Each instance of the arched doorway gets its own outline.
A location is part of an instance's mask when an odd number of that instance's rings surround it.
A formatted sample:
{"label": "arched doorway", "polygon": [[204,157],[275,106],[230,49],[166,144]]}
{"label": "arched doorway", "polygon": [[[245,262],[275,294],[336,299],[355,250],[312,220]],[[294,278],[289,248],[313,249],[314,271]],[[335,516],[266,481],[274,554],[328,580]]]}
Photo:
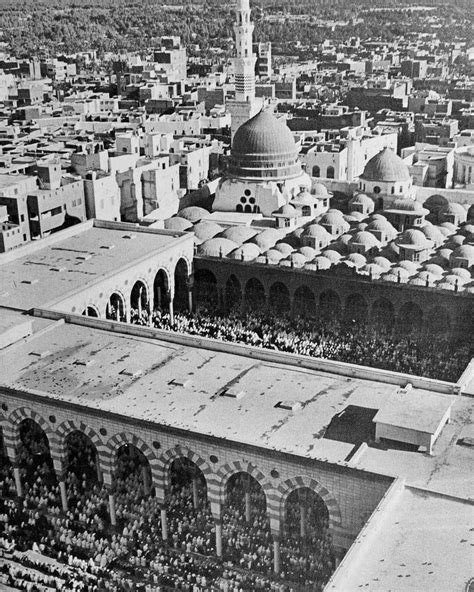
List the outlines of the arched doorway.
{"label": "arched doorway", "polygon": [[241,285],[239,281],[233,273],[228,279],[226,283],[226,302],[227,310],[230,312],[240,307],[242,302],[242,290]]}
{"label": "arched doorway", "polygon": [[436,306],[428,311],[426,318],[426,331],[431,334],[440,336],[444,336],[448,334],[450,330],[451,326],[450,317],[448,312],[445,307],[440,306]]}
{"label": "arched doorway", "polygon": [[20,465],[24,473],[25,482],[30,485],[39,479],[43,484],[50,485],[56,482],[56,478],[50,451],[49,440],[44,430],[33,419],[27,418],[22,421],[19,426],[19,435],[21,443],[18,456],[20,460]]}
{"label": "arched doorway", "polygon": [[91,317],[98,318],[99,316],[98,312],[96,308],[92,306],[88,306],[82,313],[82,316],[86,316]]}
{"label": "arched doorway", "polygon": [[367,322],[368,314],[368,306],[366,301],[362,295],[357,293],[349,295],[346,301],[345,314],[345,320],[347,323],[356,324],[362,325]]}
{"label": "arched doorway", "polygon": [[[167,504],[168,522],[175,541],[191,552],[195,552],[211,556],[215,551],[215,537],[213,533],[214,524],[207,495],[207,485],[204,475],[197,465],[188,458],[181,457],[174,460],[169,467],[169,485],[167,493]],[[194,539],[194,543],[188,545],[190,537]]]}
{"label": "arched doorway", "polygon": [[315,177],[320,177],[320,167],[318,165],[314,165],[312,168],[312,176]]}
{"label": "arched doorway", "polygon": [[188,285],[188,266],[185,260],[181,258],[176,265],[174,273],[174,281],[175,285],[174,298],[174,308],[177,312],[189,310]]}
{"label": "arched doorway", "polygon": [[393,304],[388,300],[384,298],[379,299],[373,304],[372,309],[371,322],[375,328],[384,331],[390,332],[393,330],[395,317]]}
{"label": "arched doorway", "polygon": [[130,317],[132,323],[145,324],[148,322],[149,310],[148,291],[146,286],[143,281],[139,280],[133,285],[130,297]]}
{"label": "arched doorway", "polygon": [[332,543],[332,539],[328,531],[329,523],[329,513],[326,505],[321,497],[314,491],[306,486],[291,491],[285,502],[283,531],[288,544],[282,547],[282,570],[292,574],[291,579],[312,589],[322,589],[331,576],[335,566],[335,555]]}
{"label": "arched doorway", "polygon": [[[266,498],[263,488],[253,476],[246,472],[239,472],[234,474],[228,479],[225,489],[225,500],[223,518],[223,526],[228,535],[224,547],[224,558],[238,565],[247,556],[246,567],[251,570],[259,570],[270,571],[272,564],[272,556],[263,557],[259,554],[259,547],[270,547],[272,542],[269,519],[267,515]],[[234,541],[240,541],[237,546]]]}
{"label": "arched doorway", "polygon": [[153,289],[154,293],[154,308],[163,312],[167,312],[169,309],[169,285],[167,273],[163,269],[159,269],[154,279]]}
{"label": "arched doorway", "polygon": [[86,434],[78,430],[74,430],[67,435],[65,441],[65,445],[67,453],[67,457],[66,464],[68,472],[75,476],[77,480],[85,483],[98,481],[98,462],[97,451],[93,442]]}
{"label": "arched doorway", "polygon": [[106,314],[106,318],[112,320],[123,322],[126,322],[125,305],[124,300],[120,294],[114,292],[110,297],[107,307]]}
{"label": "arched doorway", "polygon": [[265,290],[263,284],[259,280],[255,278],[251,278],[246,284],[244,298],[245,308],[251,310],[257,311],[261,310],[265,308],[266,302]]}
{"label": "arched doorway", "polygon": [[398,317],[398,329],[401,334],[419,333],[422,329],[423,325],[423,313],[420,307],[416,304],[412,302],[406,302],[401,308]]}
{"label": "arched doorway", "polygon": [[139,496],[147,496],[151,493],[152,487],[152,476],[150,464],[145,456],[136,446],[127,443],[121,446],[117,452],[115,478],[116,492],[125,494],[130,491],[139,491]]}
{"label": "arched doorway", "polygon": [[217,281],[215,275],[210,271],[206,269],[200,269],[195,272],[195,294],[197,306],[214,312],[218,304],[218,300]]}
{"label": "arched doorway", "polygon": [[337,293],[332,290],[327,290],[322,292],[319,298],[319,302],[320,316],[321,321],[333,321],[341,318],[341,314],[342,308],[341,301]]}
{"label": "arched doorway", "polygon": [[303,285],[298,288],[295,292],[294,297],[294,313],[299,316],[306,317],[316,317],[316,307],[315,296],[311,289]]}
{"label": "arched doorway", "polygon": [[290,297],[288,289],[282,282],[277,282],[272,284],[269,291],[269,305],[272,311],[279,314],[288,314],[291,312]]}
{"label": "arched doorway", "polygon": [[326,178],[330,179],[334,179],[335,175],[335,170],[333,166],[328,166],[326,172]]}

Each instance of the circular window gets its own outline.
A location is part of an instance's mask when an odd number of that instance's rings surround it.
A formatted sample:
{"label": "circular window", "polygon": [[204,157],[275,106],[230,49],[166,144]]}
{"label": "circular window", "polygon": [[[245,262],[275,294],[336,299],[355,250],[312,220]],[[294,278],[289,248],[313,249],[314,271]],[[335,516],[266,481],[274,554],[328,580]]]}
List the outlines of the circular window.
{"label": "circular window", "polygon": [[218,462],[218,457],[214,455],[210,455],[210,457],[209,457],[211,462],[215,464],[216,463]]}
{"label": "circular window", "polygon": [[278,470],[274,469],[270,473],[272,477],[276,479],[277,478],[279,478],[280,474]]}
{"label": "circular window", "polygon": [[103,427],[101,427],[99,431],[102,436],[106,436],[107,434],[107,430]]}
{"label": "circular window", "polygon": [[377,194],[381,192],[381,188],[378,186],[374,186],[373,191],[373,192]]}
{"label": "circular window", "polygon": [[152,446],[154,447],[152,448],[159,449],[161,447],[160,443],[157,441],[153,441]]}
{"label": "circular window", "polygon": [[99,298],[103,298],[103,294],[102,291],[99,295]]}
{"label": "circular window", "polygon": [[2,403],[2,410],[4,411],[8,411],[8,405],[6,403]]}
{"label": "circular window", "polygon": [[49,421],[52,423],[55,423],[56,421],[56,417],[54,415],[50,415],[49,417]]}
{"label": "circular window", "polygon": [[72,307],[71,311],[72,309],[72,312],[74,312],[76,311],[76,307]]}
{"label": "circular window", "polygon": [[240,200],[241,203],[246,203],[246,201],[247,201],[245,197],[241,197]]}
{"label": "circular window", "polygon": [[247,190],[244,190],[244,194],[247,196],[250,196],[251,195],[251,191],[249,189],[245,189]]}
{"label": "circular window", "polygon": [[124,283],[126,284],[124,285],[128,285],[129,281],[128,283],[128,279],[126,279]]}
{"label": "circular window", "polygon": [[255,204],[255,197],[254,199],[253,197],[249,199],[249,203],[254,204]]}

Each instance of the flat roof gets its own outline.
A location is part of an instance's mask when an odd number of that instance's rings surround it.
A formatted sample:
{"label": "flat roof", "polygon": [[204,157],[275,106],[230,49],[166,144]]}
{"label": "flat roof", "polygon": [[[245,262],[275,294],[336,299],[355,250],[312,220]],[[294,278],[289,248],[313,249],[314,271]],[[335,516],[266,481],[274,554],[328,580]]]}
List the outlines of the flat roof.
{"label": "flat roof", "polygon": [[362,589],[372,592],[442,592],[467,589],[466,585],[473,574],[473,554],[474,536],[473,527],[474,507],[473,503],[406,487],[400,495],[393,499],[359,537],[347,562],[343,562],[325,591],[358,592]]}
{"label": "flat roof", "polygon": [[[114,332],[87,326],[59,322],[47,330],[0,352],[0,366],[4,368],[0,380],[2,386],[125,416],[129,419],[144,420],[205,435],[310,458],[343,463],[354,448],[353,444],[324,438],[325,431],[334,416],[350,405],[366,400],[371,409],[379,409],[398,386],[380,381],[346,376],[332,372],[299,367],[288,354],[289,364],[258,359],[259,350],[255,348],[255,358],[245,354],[237,347],[227,343],[225,351],[208,350],[204,339],[191,340],[197,345],[185,345],[168,334],[169,340],[159,339],[159,332],[150,330],[150,338],[118,332],[122,330],[132,334],[133,328],[117,324]],[[459,430],[468,421],[466,410],[472,408],[472,399],[453,396],[455,424]],[[372,466],[373,472],[391,476],[400,474],[396,464],[388,469],[384,459],[396,451],[375,449],[381,455]],[[420,457],[427,463],[425,481],[436,471],[440,472],[434,457],[411,452],[404,452],[414,463]],[[464,468],[464,491],[468,490],[468,469],[474,457],[470,449],[466,457],[453,456]],[[441,467],[442,474],[450,470],[451,460]],[[367,468],[366,457],[363,453],[360,468]],[[411,395],[415,397],[423,390],[414,388]],[[93,320],[80,321],[92,324]]]}
{"label": "flat roof", "polygon": [[380,423],[425,433],[434,434],[437,430],[441,422],[452,405],[454,400],[451,396],[436,394],[425,392],[418,392],[414,397],[411,389],[407,391],[400,390],[393,392],[389,397],[385,405],[378,412],[372,421]]}
{"label": "flat roof", "polygon": [[68,294],[81,291],[112,273],[125,269],[140,260],[152,256],[165,250],[176,241],[178,236],[188,236],[181,233],[172,234],[168,231],[140,229],[132,225],[120,223],[100,226],[86,222],[75,227],[76,233],[70,229],[58,233],[33,244],[28,244],[14,251],[0,256],[0,306],[9,306],[26,310],[36,306],[46,306],[60,300]]}

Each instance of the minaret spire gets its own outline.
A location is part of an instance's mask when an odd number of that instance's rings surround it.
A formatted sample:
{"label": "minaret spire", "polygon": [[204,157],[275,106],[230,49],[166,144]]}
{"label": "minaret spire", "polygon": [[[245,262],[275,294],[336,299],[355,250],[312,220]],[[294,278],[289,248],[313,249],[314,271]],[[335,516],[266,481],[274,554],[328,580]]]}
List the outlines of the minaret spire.
{"label": "minaret spire", "polygon": [[251,13],[249,4],[249,0],[237,0],[236,11],[236,21],[234,25],[235,38],[236,42],[236,56],[234,59],[236,96],[235,96],[236,101],[252,101],[255,97],[255,69],[256,57],[253,52],[253,34],[254,26],[251,20]]}

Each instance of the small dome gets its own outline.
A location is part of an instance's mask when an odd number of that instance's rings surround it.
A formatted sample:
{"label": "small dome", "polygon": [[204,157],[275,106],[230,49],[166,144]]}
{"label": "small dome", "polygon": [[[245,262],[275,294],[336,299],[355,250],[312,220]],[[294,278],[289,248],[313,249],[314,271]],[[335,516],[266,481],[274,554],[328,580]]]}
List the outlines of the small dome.
{"label": "small dome", "polygon": [[331,260],[324,256],[321,255],[317,257],[313,260],[313,262],[318,270],[325,270],[330,268],[333,264]]}
{"label": "small dome", "polygon": [[372,263],[375,264],[380,267],[386,271],[388,271],[391,267],[391,262],[386,258],[381,256],[377,256],[373,258]]}
{"label": "small dome", "polygon": [[444,279],[439,280],[436,285],[436,288],[444,290],[455,291],[456,286],[452,283],[448,282],[443,278]]}
{"label": "small dome", "polygon": [[351,211],[350,214],[346,214],[343,216],[345,220],[349,223],[355,223],[360,222],[366,218],[366,217],[363,213],[356,211]]}
{"label": "small dome", "polygon": [[428,249],[432,248],[433,244],[430,240],[428,240],[421,230],[411,228],[405,231],[397,241],[397,245],[405,247],[414,247],[420,249]]}
{"label": "small dome", "polygon": [[381,213],[375,213],[377,214],[373,214],[368,218],[372,221],[379,220],[387,220],[386,216],[385,216]]}
{"label": "small dome", "polygon": [[333,250],[341,254],[342,255],[346,255],[349,253],[349,249],[348,244],[345,243],[340,240],[336,240],[338,241],[335,241],[330,244],[331,250]]}
{"label": "small dome", "polygon": [[336,251],[331,249],[328,249],[323,252],[323,256],[330,260],[330,261],[334,263],[338,263],[342,257],[341,254]]}
{"label": "small dome", "polygon": [[340,225],[345,222],[342,213],[338,210],[333,211],[329,211],[323,214],[319,221],[319,224],[334,225]]}
{"label": "small dome", "polygon": [[362,245],[366,248],[380,248],[380,243],[377,239],[372,233],[365,231],[357,231],[352,237],[350,243],[354,245]]}
{"label": "small dome", "polygon": [[415,275],[413,279],[417,279],[420,283],[417,285],[431,286],[435,284],[439,279],[439,276],[429,272],[430,271],[424,270]]}
{"label": "small dome", "polygon": [[279,208],[274,213],[273,211],[272,215],[275,215],[288,218],[295,218],[299,215],[298,214],[295,208],[295,207],[289,204],[285,204]]}
{"label": "small dome", "polygon": [[462,279],[467,281],[471,279],[471,274],[469,270],[465,268],[455,267],[450,270],[450,273],[459,277]]}
{"label": "small dome", "polygon": [[350,199],[349,202],[349,207],[353,206],[354,205],[370,206],[374,206],[374,201],[364,193],[360,193]]}
{"label": "small dome", "polygon": [[288,257],[280,261],[281,266],[291,267],[295,267],[299,268],[304,266],[307,262],[306,258],[300,253],[291,253]]}
{"label": "small dome", "polygon": [[232,251],[238,247],[238,245],[232,241],[222,238],[212,238],[202,243],[198,248],[197,253],[199,256],[210,257],[225,257]]}
{"label": "small dome", "polygon": [[444,276],[443,280],[454,285],[458,285],[459,286],[463,285],[468,282],[471,278],[465,279],[456,274],[448,273],[448,274]]}
{"label": "small dome", "polygon": [[456,249],[452,254],[453,259],[454,258],[460,258],[467,259],[471,261],[474,260],[474,246],[472,245],[464,244]]}
{"label": "small dome", "polygon": [[444,271],[443,267],[440,266],[434,263],[428,263],[423,266],[424,271],[428,272],[434,276],[438,277],[439,278],[443,275]]}
{"label": "small dome", "polygon": [[283,260],[284,256],[281,252],[274,249],[270,249],[264,253],[264,257],[271,263],[278,263],[282,258]]}
{"label": "small dome", "polygon": [[302,234],[302,237],[308,237],[316,239],[320,241],[329,241],[331,238],[331,236],[324,227],[319,224],[311,224],[306,227]]}
{"label": "small dome", "polygon": [[421,227],[420,231],[425,235],[427,239],[431,240],[437,246],[441,245],[445,239],[443,234],[438,227],[431,224],[428,224]]}
{"label": "small dome", "polygon": [[339,237],[337,242],[341,243],[345,245],[348,245],[352,239],[352,234],[347,233],[345,234],[344,234]]}
{"label": "small dome", "polygon": [[465,221],[467,218],[467,211],[461,204],[457,203],[449,203],[440,209],[440,215],[442,216],[446,215],[451,216],[456,216],[462,220],[460,221]]}
{"label": "small dome", "polygon": [[367,226],[367,231],[374,231],[383,232],[387,234],[387,235],[395,233],[395,235],[397,231],[387,219],[382,217],[382,218],[373,219]]}
{"label": "small dome", "polygon": [[453,252],[451,249],[445,248],[441,248],[443,249],[439,249],[436,253],[437,256],[441,258],[447,262],[449,261],[451,256]]}
{"label": "small dome", "polygon": [[262,253],[273,247],[280,238],[281,238],[281,234],[275,229],[268,229],[264,230],[252,238],[250,242],[258,245]]}
{"label": "small dome", "polygon": [[465,224],[459,232],[461,234],[465,236],[468,240],[473,238],[474,236],[474,224]]}
{"label": "small dome", "polygon": [[390,148],[386,147],[380,152],[368,161],[360,178],[368,181],[393,182],[405,182],[410,181],[409,168],[398,155]]}
{"label": "small dome", "polygon": [[304,206],[311,206],[313,207],[317,205],[317,199],[313,196],[306,190],[297,194],[291,201],[292,205],[301,207]]}
{"label": "small dome", "polygon": [[316,250],[311,247],[305,246],[306,247],[301,247],[298,252],[303,255],[306,259],[307,261],[311,261],[315,257],[317,253]]}
{"label": "small dome", "polygon": [[364,231],[367,229],[368,225],[366,222],[360,222],[356,224],[355,229],[357,231]]}
{"label": "small dome", "polygon": [[192,223],[188,220],[185,219],[178,216],[175,216],[164,221],[164,228],[168,230],[177,231],[186,231],[192,228]]}
{"label": "small dome", "polygon": [[420,215],[424,215],[428,214],[429,210],[425,209],[420,203],[415,200],[410,199],[406,198],[397,198],[393,204],[388,210],[394,210],[412,212],[419,213]]}
{"label": "small dome", "polygon": [[250,243],[245,243],[233,251],[227,256],[230,258],[236,260],[251,261],[256,259],[260,254],[260,250],[258,246],[254,244]]}
{"label": "small dome", "polygon": [[317,182],[313,184],[311,193],[319,198],[325,197],[329,197],[333,194],[329,192],[326,186],[323,183]]}
{"label": "small dome", "polygon": [[405,276],[401,274],[400,275],[396,274],[391,270],[390,271],[383,274],[382,275],[380,279],[384,280],[385,281],[396,283],[407,283],[408,281],[408,276]]}
{"label": "small dome", "polygon": [[222,227],[217,224],[213,222],[206,221],[202,221],[194,225],[193,230],[197,238],[202,241],[205,241],[214,237],[222,231]]}
{"label": "small dome", "polygon": [[291,253],[294,251],[293,247],[287,243],[283,241],[278,243],[274,246],[274,249],[282,253],[284,257],[286,257]]}
{"label": "small dome", "polygon": [[399,266],[401,265],[397,265],[392,268],[391,268],[390,272],[398,277],[399,274],[402,278],[408,279],[411,275],[409,271],[403,267]]}
{"label": "small dome", "polygon": [[412,261],[404,260],[403,260],[399,262],[398,266],[404,269],[411,275],[413,275],[417,270],[419,266],[418,264]]}
{"label": "small dome", "polygon": [[178,212],[178,216],[187,220],[188,220],[194,224],[198,222],[203,218],[209,216],[209,212],[203,208],[195,206],[190,206],[183,209]]}
{"label": "small dome", "polygon": [[254,228],[246,226],[233,226],[224,230],[221,234],[222,238],[228,239],[240,245],[246,242],[254,237],[259,232]]}
{"label": "small dome", "polygon": [[367,262],[366,258],[361,254],[357,253],[351,253],[345,260],[351,263],[358,269],[363,267]]}
{"label": "small dome", "polygon": [[457,228],[458,227],[454,224],[450,222],[444,222],[439,225],[440,230],[441,229],[444,229],[448,231],[448,234],[453,234],[456,232]]}
{"label": "small dome", "polygon": [[363,266],[359,271],[362,273],[366,274],[375,278],[381,277],[379,276],[388,270],[375,263],[372,262]]}

